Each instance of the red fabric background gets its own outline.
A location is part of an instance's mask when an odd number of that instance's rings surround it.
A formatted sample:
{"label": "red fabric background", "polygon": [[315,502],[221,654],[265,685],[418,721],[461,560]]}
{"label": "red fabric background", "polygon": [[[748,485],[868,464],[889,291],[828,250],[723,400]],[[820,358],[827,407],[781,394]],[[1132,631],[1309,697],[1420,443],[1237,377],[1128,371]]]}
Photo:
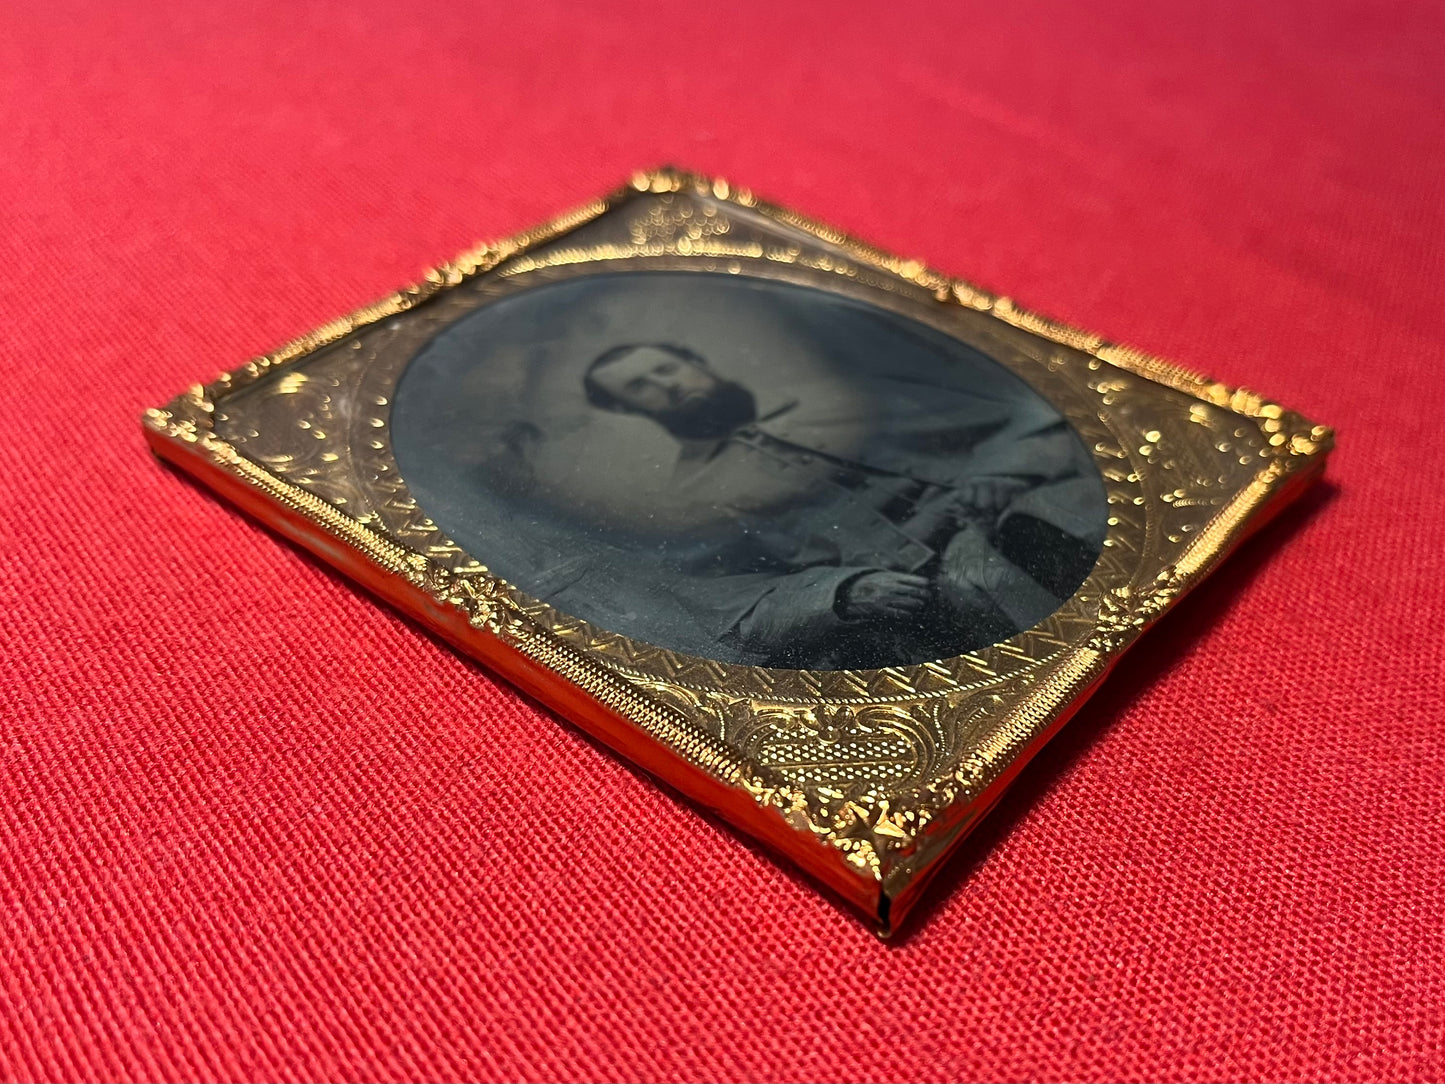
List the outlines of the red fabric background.
{"label": "red fabric background", "polygon": [[[5,296],[0,585],[0,1076],[30,1077],[1415,1078],[1445,1075],[1445,733],[1442,274],[1445,228],[1445,11],[1438,3],[1027,1],[998,5],[663,5],[79,4],[7,4],[0,36],[0,282]],[[906,939],[888,947],[791,872],[153,460],[141,443],[140,409],[401,284],[480,239],[517,231],[664,160],[711,172],[1062,317],[1264,391],[1341,431],[1329,489],[1252,545],[1146,643],[1036,764],[954,864]]]}

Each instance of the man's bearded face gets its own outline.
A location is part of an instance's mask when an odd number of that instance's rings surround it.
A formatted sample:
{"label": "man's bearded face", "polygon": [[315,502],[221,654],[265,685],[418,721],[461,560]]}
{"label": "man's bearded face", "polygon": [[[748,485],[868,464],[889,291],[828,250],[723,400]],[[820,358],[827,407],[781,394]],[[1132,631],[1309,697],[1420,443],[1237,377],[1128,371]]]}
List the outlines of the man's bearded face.
{"label": "man's bearded face", "polygon": [[591,379],[628,412],[658,417],[692,410],[715,394],[722,382],[704,366],[657,347],[644,346],[630,351],[598,368]]}
{"label": "man's bearded face", "polygon": [[638,346],[597,367],[587,378],[609,397],[622,411],[651,417],[679,439],[721,439],[740,426],[754,421],[756,404],[753,395],[739,383],[719,378],[703,363],[658,346]]}

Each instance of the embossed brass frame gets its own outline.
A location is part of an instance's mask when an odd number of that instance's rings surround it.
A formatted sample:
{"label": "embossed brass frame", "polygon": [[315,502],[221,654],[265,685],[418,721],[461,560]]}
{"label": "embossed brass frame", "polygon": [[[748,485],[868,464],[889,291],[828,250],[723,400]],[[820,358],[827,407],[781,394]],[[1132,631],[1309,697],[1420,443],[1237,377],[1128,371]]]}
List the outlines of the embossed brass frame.
{"label": "embossed brass frame", "polygon": [[[1009,300],[862,243],[717,180],[663,169],[636,175],[626,188],[510,240],[480,247],[405,289],[145,413],[153,448],[309,548],[647,768],[782,850],[889,931],[900,921],[940,862],[1144,629],[1193,586],[1244,536],[1320,474],[1333,434],[1274,403],[1023,310]],[[728,665],[644,644],[558,612],[486,571],[486,554],[468,554],[439,531],[413,499],[390,451],[390,394],[413,351],[443,324],[489,300],[546,281],[622,268],[700,270],[783,279],[860,297],[981,345],[1053,402],[1082,434],[1105,478],[1111,517],[1103,554],[1088,579],[1056,614],[1005,642],[951,659],[869,671],[799,671]]]}

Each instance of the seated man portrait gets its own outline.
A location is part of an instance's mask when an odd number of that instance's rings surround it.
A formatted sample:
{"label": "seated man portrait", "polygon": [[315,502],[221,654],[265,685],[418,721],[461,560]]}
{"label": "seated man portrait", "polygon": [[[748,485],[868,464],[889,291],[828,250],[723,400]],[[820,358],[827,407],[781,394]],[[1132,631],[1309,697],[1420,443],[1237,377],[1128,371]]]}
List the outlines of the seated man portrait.
{"label": "seated man portrait", "polygon": [[1000,381],[969,390],[920,379],[916,373],[883,365],[846,383],[794,383],[784,389],[751,388],[722,376],[700,353],[671,342],[640,342],[618,345],[597,356],[584,371],[584,393],[593,408],[637,417],[662,427],[676,442],[676,461],[657,466],[670,473],[669,499],[709,525],[666,546],[656,576],[687,596],[692,616],[733,653],[767,666],[828,669],[894,665],[950,656],[1012,635],[1046,617],[1075,591],[1096,560],[1104,533],[1102,482],[1085,449],[1057,412],[1018,382]]}

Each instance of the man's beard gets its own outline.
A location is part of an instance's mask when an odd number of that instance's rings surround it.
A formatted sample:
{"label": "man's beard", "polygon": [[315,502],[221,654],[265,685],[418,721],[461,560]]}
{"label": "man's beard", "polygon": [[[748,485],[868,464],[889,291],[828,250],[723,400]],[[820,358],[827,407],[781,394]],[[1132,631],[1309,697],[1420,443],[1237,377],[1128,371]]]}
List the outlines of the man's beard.
{"label": "man's beard", "polygon": [[728,381],[720,381],[712,392],[705,396],[688,401],[670,410],[655,415],[657,421],[680,440],[717,440],[727,436],[735,430],[756,420],[756,401],[752,393],[740,384]]}

